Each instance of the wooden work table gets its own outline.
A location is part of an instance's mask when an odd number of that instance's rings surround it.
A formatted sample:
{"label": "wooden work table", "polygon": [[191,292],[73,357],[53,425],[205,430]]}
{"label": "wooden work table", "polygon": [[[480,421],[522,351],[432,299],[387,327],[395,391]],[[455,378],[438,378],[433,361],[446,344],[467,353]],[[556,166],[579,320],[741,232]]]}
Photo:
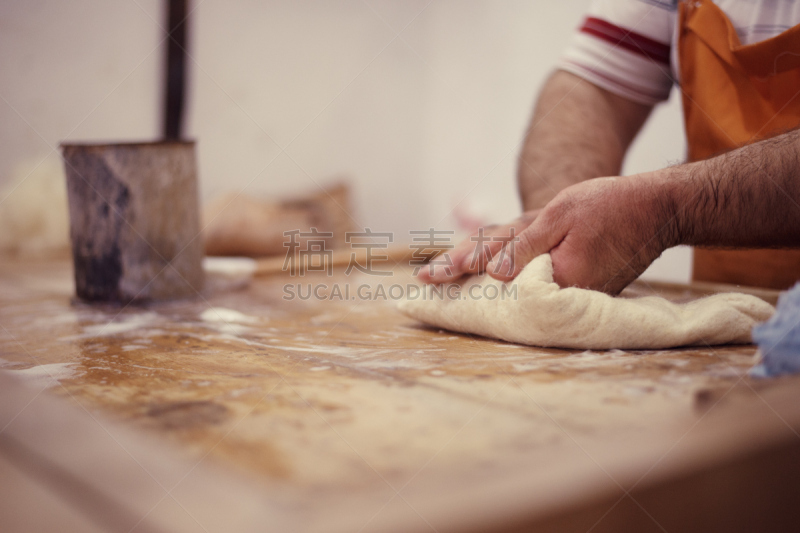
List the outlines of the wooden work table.
{"label": "wooden work table", "polygon": [[[340,284],[377,286],[412,282],[407,268],[395,268],[393,277],[309,273],[299,278],[280,275],[257,279],[245,290],[202,294],[193,300],[142,307],[91,306],[74,302],[70,263],[3,260],[0,265],[0,465],[0,521],[19,530],[43,530],[55,523],[60,531],[534,531],[692,531],[770,529],[800,514],[800,392],[796,379],[758,380],[746,375],[754,363],[755,346],[698,347],[655,351],[573,351],[526,347],[428,328],[398,313],[389,301],[284,300],[284,284]],[[715,288],[637,284],[627,296],[657,291],[673,299],[690,299]]]}

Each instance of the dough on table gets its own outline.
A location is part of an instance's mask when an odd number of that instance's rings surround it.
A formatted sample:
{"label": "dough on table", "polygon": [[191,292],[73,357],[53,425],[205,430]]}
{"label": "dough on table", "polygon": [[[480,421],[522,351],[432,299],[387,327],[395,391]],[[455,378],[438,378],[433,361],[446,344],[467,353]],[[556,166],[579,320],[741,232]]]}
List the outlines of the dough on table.
{"label": "dough on table", "polygon": [[[431,325],[455,331],[476,334],[516,343],[547,347],[590,349],[653,349],[692,345],[711,345],[751,342],[751,327],[766,320],[775,312],[773,307],[757,297],[738,293],[717,294],[686,303],[677,304],[656,296],[633,298],[613,297],[597,291],[577,288],[560,288],[553,280],[553,268],[549,253],[533,259],[513,282],[505,284],[505,297],[500,296],[504,283],[485,275],[469,277],[460,284],[460,296],[450,299],[442,287],[426,286],[418,297],[400,301],[398,307],[405,314]],[[469,294],[480,295],[480,299],[472,298]],[[512,297],[516,285],[516,298]],[[485,297],[496,294],[494,299]]]}

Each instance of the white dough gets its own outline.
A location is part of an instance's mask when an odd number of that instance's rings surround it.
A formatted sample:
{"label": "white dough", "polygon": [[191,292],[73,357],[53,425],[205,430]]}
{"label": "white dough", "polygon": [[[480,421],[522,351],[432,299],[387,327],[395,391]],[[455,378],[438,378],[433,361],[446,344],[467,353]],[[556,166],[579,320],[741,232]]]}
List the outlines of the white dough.
{"label": "white dough", "polygon": [[[597,291],[575,288],[560,288],[553,280],[553,269],[549,253],[533,259],[513,282],[505,284],[506,298],[499,295],[504,283],[485,275],[471,277],[461,283],[459,298],[441,297],[442,290],[429,285],[418,298],[402,300],[398,307],[403,313],[434,326],[524,344],[547,347],[591,349],[653,349],[692,345],[712,345],[732,343],[750,343],[752,326],[769,318],[775,312],[773,307],[757,297],[736,293],[719,294],[682,304],[673,303],[663,298],[653,296],[634,298],[613,297]],[[512,296],[516,284],[516,299]],[[478,300],[469,295],[482,296]],[[495,299],[485,297],[497,294]]]}

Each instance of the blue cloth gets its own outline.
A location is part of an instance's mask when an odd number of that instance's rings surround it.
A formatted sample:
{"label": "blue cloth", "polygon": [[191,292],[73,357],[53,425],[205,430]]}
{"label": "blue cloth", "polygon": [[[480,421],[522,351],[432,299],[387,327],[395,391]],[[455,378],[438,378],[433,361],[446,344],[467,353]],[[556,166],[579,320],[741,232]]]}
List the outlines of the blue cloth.
{"label": "blue cloth", "polygon": [[758,346],[763,357],[761,364],[751,371],[751,375],[769,377],[800,372],[800,281],[792,289],[780,295],[777,307],[777,311],[767,322],[755,326],[752,331],[753,340]]}

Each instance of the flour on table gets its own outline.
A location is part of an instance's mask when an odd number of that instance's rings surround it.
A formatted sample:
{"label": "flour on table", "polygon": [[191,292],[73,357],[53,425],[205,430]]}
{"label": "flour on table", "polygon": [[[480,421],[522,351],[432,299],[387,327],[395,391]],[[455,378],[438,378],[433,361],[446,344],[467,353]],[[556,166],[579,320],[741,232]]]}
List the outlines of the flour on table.
{"label": "flour on table", "polygon": [[[398,307],[403,313],[433,326],[500,339],[516,343],[547,347],[590,349],[653,349],[692,345],[710,345],[751,342],[750,329],[757,323],[767,320],[774,312],[774,308],[759,298],[739,293],[718,294],[682,304],[673,303],[661,297],[621,298],[590,290],[577,288],[560,288],[553,280],[553,269],[549,253],[536,258],[502,291],[504,283],[485,275],[471,277],[462,282],[458,297],[448,298],[448,292],[429,285],[418,298],[400,301]],[[470,295],[481,295],[480,300]]]}

